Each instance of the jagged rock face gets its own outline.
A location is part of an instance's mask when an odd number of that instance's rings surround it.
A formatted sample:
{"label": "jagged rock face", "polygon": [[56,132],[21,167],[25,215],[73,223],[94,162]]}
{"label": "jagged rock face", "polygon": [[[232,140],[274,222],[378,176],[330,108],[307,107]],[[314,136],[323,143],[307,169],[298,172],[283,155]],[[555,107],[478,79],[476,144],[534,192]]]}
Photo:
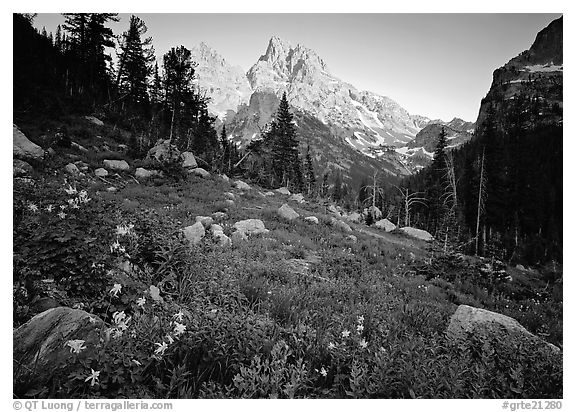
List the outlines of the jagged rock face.
{"label": "jagged rock face", "polygon": [[343,139],[354,148],[371,157],[376,157],[381,146],[400,146],[414,138],[425,118],[412,118],[408,112],[391,99],[366,91],[360,92],[350,84],[343,81],[332,75],[324,61],[312,50],[300,45],[294,46],[274,36],[270,41],[266,52],[247,73],[250,84],[255,91],[270,90],[279,95],[285,91],[289,102],[292,106],[315,116],[323,123],[327,125],[336,136]]}
{"label": "jagged rock face", "polygon": [[195,70],[198,84],[202,90],[206,92],[210,100],[208,107],[210,113],[217,116],[222,120],[228,115],[232,115],[236,112],[239,105],[248,103],[252,90],[244,72],[241,67],[231,65],[219,54],[204,43],[203,42],[191,49],[192,60],[198,64]]}
{"label": "jagged rock face", "polygon": [[556,125],[562,123],[563,94],[563,56],[562,52],[563,38],[563,21],[562,17],[549,24],[546,28],[539,32],[532,46],[494,72],[492,85],[487,95],[482,101],[476,125],[478,131],[483,128],[490,107],[494,108],[496,128],[506,128],[507,118],[513,113],[520,113],[523,127],[530,128],[539,125]]}

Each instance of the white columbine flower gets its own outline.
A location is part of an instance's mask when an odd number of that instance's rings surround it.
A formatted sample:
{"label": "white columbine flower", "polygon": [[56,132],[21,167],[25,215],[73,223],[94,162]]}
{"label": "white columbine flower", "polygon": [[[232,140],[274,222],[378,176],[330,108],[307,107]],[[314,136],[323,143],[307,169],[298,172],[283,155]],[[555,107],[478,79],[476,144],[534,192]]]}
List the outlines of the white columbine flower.
{"label": "white columbine flower", "polygon": [[120,284],[114,284],[113,288],[110,291],[110,293],[117,297],[118,293],[120,293],[122,288],[122,285]]}
{"label": "white columbine flower", "polygon": [[184,314],[181,310],[179,312],[173,315],[174,316],[172,317],[180,322],[182,322]]}
{"label": "white columbine flower", "polygon": [[364,321],[364,317],[365,316],[361,315],[359,316],[358,317],[358,323],[363,323]]}
{"label": "white columbine flower", "polygon": [[46,211],[48,212],[52,212],[53,208],[53,205],[49,205],[46,207]]}
{"label": "white columbine flower", "polygon": [[115,338],[119,338],[123,335],[123,331],[119,330],[121,329],[114,328],[112,331],[112,338],[117,339]]}
{"label": "white columbine flower", "polygon": [[146,303],[146,301],[145,297],[138,298],[136,302],[139,307],[143,307]]}
{"label": "white columbine flower", "polygon": [[166,339],[167,339],[169,344],[175,343],[174,342],[174,340],[170,334],[168,334],[167,336],[166,334]]}
{"label": "white columbine flower", "polygon": [[99,379],[100,371],[95,371],[92,369],[91,368],[91,373],[85,380],[85,382],[87,382],[91,380],[91,386],[92,386],[99,381]]}
{"label": "white columbine flower", "polygon": [[364,326],[362,324],[358,324],[356,328],[358,333],[360,333],[364,330]]}
{"label": "white columbine flower", "polygon": [[66,217],[66,213],[62,212],[59,212],[58,215],[61,219],[64,219]]}
{"label": "white columbine flower", "polygon": [[32,203],[31,202],[28,206],[28,209],[33,212],[36,213],[38,210],[38,206],[36,204]]}
{"label": "white columbine flower", "polygon": [[187,327],[183,324],[176,322],[174,322],[174,333],[177,337],[178,336],[185,332],[186,328]]}
{"label": "white columbine flower", "polygon": [[323,366],[320,371],[320,374],[324,377],[328,376],[327,375],[327,372],[325,368]]}
{"label": "white columbine flower", "polygon": [[[123,321],[126,317],[124,311],[118,312],[117,310],[112,316],[115,323],[118,324]],[[119,285],[121,289],[121,285],[117,284],[113,285],[116,287],[118,285]]]}
{"label": "white columbine flower", "polygon": [[164,342],[160,343],[154,343],[159,347],[155,350],[155,354],[162,356],[167,348],[168,348],[167,344]]}
{"label": "white columbine flower", "polygon": [[336,346],[333,342],[329,342],[328,347],[329,350],[332,350],[336,348]]}
{"label": "white columbine flower", "polygon": [[68,340],[65,344],[65,346],[69,346],[70,348],[70,353],[79,353],[83,350],[87,348],[84,346],[85,340],[81,340],[79,339],[77,340]]}
{"label": "white columbine flower", "polygon": [[341,334],[343,338],[345,338],[349,337],[350,333],[351,332],[347,330],[343,330]]}
{"label": "white columbine flower", "polygon": [[365,339],[363,339],[359,342],[359,346],[363,349],[365,349],[366,348],[368,344]]}
{"label": "white columbine flower", "polygon": [[72,188],[72,187],[70,184],[69,187],[66,189],[64,189],[67,194],[70,195],[76,194],[77,192],[76,188]]}

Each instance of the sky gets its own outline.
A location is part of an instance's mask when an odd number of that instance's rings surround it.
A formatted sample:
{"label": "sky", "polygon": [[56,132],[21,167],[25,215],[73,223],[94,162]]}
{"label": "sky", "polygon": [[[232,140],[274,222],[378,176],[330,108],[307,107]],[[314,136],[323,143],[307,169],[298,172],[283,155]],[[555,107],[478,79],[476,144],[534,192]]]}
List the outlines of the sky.
{"label": "sky", "polygon": [[[561,14],[276,14],[156,14],[134,13],[147,24],[158,58],[172,47],[182,45],[191,48],[202,41],[212,47],[232,65],[238,65],[247,71],[265,51],[270,37],[276,35],[294,45],[299,43],[316,51],[325,62],[332,74],[362,90],[366,90],[392,98],[410,113],[447,121],[455,117],[470,121],[476,120],[481,100],[487,93],[491,84],[493,71],[523,51],[529,48],[538,32]],[[60,14],[38,14],[35,20],[36,27],[53,31],[62,20]],[[130,14],[120,14],[121,21],[110,26],[118,34],[127,29]]]}

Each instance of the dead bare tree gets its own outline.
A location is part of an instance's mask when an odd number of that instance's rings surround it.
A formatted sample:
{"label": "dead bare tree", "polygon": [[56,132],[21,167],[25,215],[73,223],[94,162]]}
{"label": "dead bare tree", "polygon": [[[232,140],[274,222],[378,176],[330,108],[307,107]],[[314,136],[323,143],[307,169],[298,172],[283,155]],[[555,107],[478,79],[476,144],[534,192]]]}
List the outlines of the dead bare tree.
{"label": "dead bare tree", "polygon": [[[405,226],[410,226],[410,213],[413,205],[419,204],[427,207],[426,198],[420,196],[424,194],[423,192],[414,192],[410,193],[410,188],[403,189],[395,185],[393,186],[401,193],[402,197],[402,203],[404,208],[405,218]],[[399,213],[400,216],[400,210]]]}
{"label": "dead bare tree", "polygon": [[478,255],[479,243],[480,219],[483,212],[485,200],[485,193],[486,179],[484,174],[485,154],[485,148],[483,148],[482,156],[480,162],[480,168],[479,191],[478,195],[477,218],[476,227],[475,250],[475,255]]}
{"label": "dead bare tree", "polygon": [[365,203],[372,202],[371,209],[372,217],[375,221],[374,211],[376,210],[376,202],[378,196],[383,196],[384,192],[383,188],[378,186],[377,180],[377,176],[378,172],[376,170],[373,175],[373,180],[372,185],[367,185],[362,187],[362,189],[369,189],[373,193],[366,198]]}

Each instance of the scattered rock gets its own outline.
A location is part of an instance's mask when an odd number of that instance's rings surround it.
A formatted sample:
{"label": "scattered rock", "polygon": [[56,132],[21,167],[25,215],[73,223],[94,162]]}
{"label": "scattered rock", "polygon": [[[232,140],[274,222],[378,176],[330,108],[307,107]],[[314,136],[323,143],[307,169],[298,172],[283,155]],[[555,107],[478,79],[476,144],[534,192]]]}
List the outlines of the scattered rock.
{"label": "scattered rock", "polygon": [[378,207],[374,206],[370,206],[369,208],[365,209],[365,213],[366,215],[371,214],[372,216],[374,221],[378,221],[378,220],[382,219],[383,216],[382,213]]}
{"label": "scattered rock", "polygon": [[236,230],[238,231],[233,232],[231,236],[231,239],[234,244],[236,244],[239,242],[248,240],[248,236],[243,232]]}
{"label": "scattered rock", "polygon": [[218,246],[225,247],[230,247],[232,244],[232,240],[227,236],[226,236],[222,230],[218,231],[213,231],[212,234],[213,239],[215,240],[218,245]]}
{"label": "scattered rock", "polygon": [[71,175],[76,176],[80,174],[80,171],[76,165],[72,163],[70,163],[66,165],[64,169],[66,173],[70,174]]}
{"label": "scattered rock", "polygon": [[229,192],[225,192],[224,194],[225,198],[233,200],[235,200],[235,195],[233,193]]}
{"label": "scattered rock", "polygon": [[161,303],[164,301],[162,297],[160,295],[160,289],[154,285],[150,285],[149,289],[149,293],[153,301]]}
{"label": "scattered rock", "polygon": [[211,232],[213,235],[218,232],[223,232],[223,227],[221,225],[217,224],[212,224],[210,227]]}
{"label": "scattered rock", "polygon": [[424,241],[431,241],[433,240],[433,236],[428,232],[424,230],[414,228],[410,227],[404,227],[400,229],[402,231],[408,235]]}
{"label": "scattered rock", "polygon": [[516,269],[523,271],[526,271],[525,267],[523,265],[519,264],[517,264],[516,267]]}
{"label": "scattered rock", "polygon": [[300,203],[304,203],[305,201],[304,196],[301,194],[293,194],[289,197],[289,201],[294,201]]}
{"label": "scattered rock", "polygon": [[[43,312],[35,316],[28,322],[13,331],[13,377],[14,383],[21,382],[31,385],[44,385],[57,373],[60,367],[68,362],[77,358],[87,360],[96,355],[96,350],[100,342],[101,332],[104,327],[104,322],[99,318],[84,311],[65,307],[57,307]],[[74,354],[67,342],[81,339],[85,348],[79,354]]]}
{"label": "scattered rock", "polygon": [[95,125],[100,126],[104,126],[104,122],[97,118],[93,116],[84,116],[84,118]]}
{"label": "scattered rock", "polygon": [[465,305],[460,305],[452,316],[449,323],[446,333],[447,337],[456,341],[469,339],[470,334],[483,337],[487,341],[494,338],[502,342],[506,342],[515,346],[519,345],[523,342],[527,342],[541,346],[555,353],[559,353],[560,349],[527,331],[519,322],[512,318],[504,315],[486,310]]}
{"label": "scattered rock", "polygon": [[386,232],[390,232],[396,229],[396,225],[391,222],[387,219],[380,219],[382,220],[378,220],[374,225],[375,227],[386,231]]}
{"label": "scattered rock", "polygon": [[345,232],[349,233],[353,231],[350,226],[346,223],[333,217],[332,217],[330,221],[330,224],[336,228],[337,228]]}
{"label": "scattered rock", "polygon": [[228,219],[228,215],[226,213],[222,212],[214,212],[213,214],[212,212],[212,217],[217,221],[227,220]]}
{"label": "scattered rock", "polygon": [[147,179],[152,177],[158,175],[158,171],[154,170],[148,170],[144,168],[137,168],[135,173],[135,177],[139,179]]}
{"label": "scattered rock", "polygon": [[210,176],[210,173],[204,169],[202,168],[201,168],[190,169],[189,173],[193,174],[202,178],[206,178]]}
{"label": "scattered rock", "polygon": [[89,165],[83,161],[77,161],[73,163],[78,167],[79,170],[83,172],[87,172],[89,168]]}
{"label": "scattered rock", "polygon": [[19,159],[13,159],[13,176],[15,177],[26,176],[31,174],[33,170],[33,168],[31,165],[24,161]]}
{"label": "scattered rock", "polygon": [[89,150],[79,144],[75,142],[71,142],[71,147],[82,152],[87,153],[88,151]]}
{"label": "scattered rock", "polygon": [[234,206],[235,203],[234,200],[230,199],[226,199],[224,202],[229,206]]}
{"label": "scattered rock", "polygon": [[200,222],[205,228],[209,228],[212,224],[213,222],[213,218],[208,216],[196,216],[195,220],[196,222]]}
{"label": "scattered rock", "polygon": [[291,192],[286,187],[282,187],[277,189],[276,188],[275,192],[285,195],[291,196]]}
{"label": "scattered rock", "polygon": [[117,188],[113,186],[109,187],[105,190],[108,192],[112,192],[111,193],[117,192]]}
{"label": "scattered rock", "polygon": [[197,162],[192,152],[183,152],[182,154],[181,152],[182,163],[182,167],[187,168],[197,168],[198,166]]}
{"label": "scattered rock", "polygon": [[57,153],[56,152],[52,147],[49,147],[47,150],[48,155],[53,156]]}
{"label": "scattered rock", "polygon": [[319,223],[319,221],[317,217],[313,216],[307,216],[309,217],[305,217],[304,220],[310,223],[317,224]]}
{"label": "scattered rock", "polygon": [[106,168],[113,170],[124,171],[129,170],[129,164],[124,160],[111,160],[105,159],[107,160],[103,160],[103,163]]}
{"label": "scattered rock", "polygon": [[239,189],[240,190],[250,190],[251,188],[251,186],[244,182],[240,180],[236,180],[234,184],[235,188]]}
{"label": "scattered rock", "polygon": [[329,205],[327,209],[330,213],[335,215],[339,217],[341,216],[341,213],[335,205],[331,204],[332,205]]}
{"label": "scattered rock", "polygon": [[205,235],[205,231],[204,226],[201,222],[197,222],[183,229],[185,237],[191,245],[195,245],[199,243]]}
{"label": "scattered rock", "polygon": [[16,125],[13,125],[13,158],[24,160],[41,161],[44,156],[44,150],[39,146],[32,142],[20,131]]}
{"label": "scattered rock", "polygon": [[270,191],[265,192],[263,193],[265,197],[266,196],[267,197],[274,196],[274,192]]}
{"label": "scattered rock", "polygon": [[268,232],[268,229],[266,229],[264,223],[259,219],[249,219],[245,220],[239,221],[234,224],[236,231],[244,233],[246,235],[254,235]]}
{"label": "scattered rock", "polygon": [[230,178],[225,174],[221,174],[220,176],[224,181],[228,183],[230,180]]}
{"label": "scattered rock", "polygon": [[154,159],[161,163],[168,163],[177,162],[180,158],[180,152],[176,146],[171,144],[170,138],[165,140],[159,140],[154,147],[149,150],[147,156],[148,159]]}
{"label": "scattered rock", "polygon": [[354,235],[347,235],[346,238],[346,240],[348,240],[352,242],[353,243],[357,243],[357,237]]}
{"label": "scattered rock", "polygon": [[355,223],[359,223],[363,220],[361,214],[357,212],[353,212],[346,216],[346,219],[351,222]]}
{"label": "scattered rock", "polygon": [[295,210],[285,203],[277,210],[278,215],[283,218],[291,221],[299,217],[299,215]]}
{"label": "scattered rock", "polygon": [[99,177],[105,177],[109,174],[107,170],[103,168],[99,168],[94,171],[94,174]]}

